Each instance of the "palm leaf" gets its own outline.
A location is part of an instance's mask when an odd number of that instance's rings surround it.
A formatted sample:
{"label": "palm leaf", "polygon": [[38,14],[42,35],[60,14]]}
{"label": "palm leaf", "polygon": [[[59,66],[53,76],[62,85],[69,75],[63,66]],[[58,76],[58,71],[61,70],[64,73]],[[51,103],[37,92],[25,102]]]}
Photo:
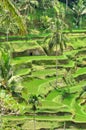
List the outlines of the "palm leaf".
{"label": "palm leaf", "polygon": [[19,28],[19,34],[24,35],[22,34],[27,34],[27,30],[26,25],[24,22],[22,17],[18,11],[15,7],[10,0],[3,0],[5,1],[1,0],[2,6],[3,4],[3,9],[7,9],[10,13],[10,16],[15,18],[15,20]]}

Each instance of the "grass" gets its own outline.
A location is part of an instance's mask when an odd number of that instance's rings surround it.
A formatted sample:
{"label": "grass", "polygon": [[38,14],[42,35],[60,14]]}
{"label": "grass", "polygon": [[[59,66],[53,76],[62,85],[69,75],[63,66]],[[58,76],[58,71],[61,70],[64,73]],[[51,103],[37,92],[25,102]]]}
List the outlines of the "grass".
{"label": "grass", "polygon": [[52,76],[56,74],[56,69],[43,69],[45,70],[34,71],[32,74],[33,77],[37,77],[42,78],[48,76]]}
{"label": "grass", "polygon": [[[68,95],[65,99],[64,97],[63,103],[69,107],[70,109],[71,107],[72,101],[75,100],[75,95],[73,94]],[[70,104],[70,105],[69,106],[69,104]]]}
{"label": "grass", "polygon": [[14,65],[15,64],[19,64],[23,63],[32,62],[34,59],[34,61],[47,60],[45,61],[52,60],[57,60],[55,59],[60,60],[64,60],[68,58],[64,55],[59,56],[55,57],[57,56],[27,56],[21,57],[17,57],[12,60],[12,64]]}
{"label": "grass", "polygon": [[23,82],[23,86],[25,87],[27,94],[25,94],[26,97],[25,98],[29,97],[31,93],[32,94],[39,94],[39,91],[38,91],[40,87],[41,84],[46,83],[52,80],[54,78],[50,77],[52,78],[40,79],[35,79],[37,78],[30,80],[28,80]]}
{"label": "grass", "polygon": [[77,59],[79,62],[86,61],[86,56],[81,56],[78,58]]}
{"label": "grass", "polygon": [[72,56],[73,57],[78,53],[79,49],[75,50],[73,50],[64,52],[65,55],[68,56]]}
{"label": "grass", "polygon": [[[86,106],[84,105],[81,106],[80,103],[83,102],[83,98],[80,98],[80,101],[75,100],[79,95],[82,90],[82,87],[86,85],[86,81],[84,80],[77,82],[77,81],[72,85],[64,83],[62,78],[65,73],[69,73],[69,69],[68,71],[67,68],[70,69],[74,67],[79,62],[83,64],[83,60],[85,63],[85,54],[86,53],[81,53],[86,50],[86,39],[84,38],[76,38],[77,36],[80,37],[80,34],[78,34],[79,31],[74,31],[77,32],[76,36],[71,35],[69,36],[71,39],[71,43],[68,43],[68,45],[71,45],[74,49],[75,50],[63,52],[65,53],[64,54],[56,57],[57,56],[31,56],[17,57],[12,60],[12,64],[15,66],[20,66],[24,64],[30,63],[32,65],[30,66],[20,67],[15,73],[16,75],[20,75],[20,76],[24,75],[28,75],[29,77],[23,81],[22,80],[22,84],[24,87],[24,91],[21,93],[24,99],[25,97],[26,101],[28,100],[30,95],[32,94],[36,94],[37,95],[41,94],[44,96],[41,100],[41,106],[37,106],[37,113],[42,113],[44,114],[37,115],[36,118],[37,127],[43,127],[50,128],[51,126],[51,122],[53,121],[52,125],[55,127],[58,125],[59,126],[57,122],[61,122],[68,121],[66,122],[70,121],[72,126],[72,121],[76,123],[86,123]],[[15,51],[20,51],[33,48],[38,47],[37,40],[38,39],[32,40],[28,41],[12,41],[11,43]],[[4,116],[1,118],[15,121],[20,120],[30,120],[25,124],[27,125],[27,123],[29,128],[31,124],[30,124],[33,119],[33,115],[28,115],[29,116],[23,115],[25,116]],[[82,75],[86,74],[86,67],[80,67],[82,68],[77,67],[77,69],[73,74],[74,78],[79,76]],[[55,71],[56,63],[56,58],[58,61],[58,87],[60,88],[61,92],[55,89],[54,90],[56,76],[55,78],[56,70]],[[67,89],[67,87],[69,88],[70,92],[70,94],[63,99],[62,96],[62,91],[63,89]],[[32,113],[31,109],[32,105],[24,104],[24,110],[27,114],[29,112],[30,114]],[[59,112],[65,113],[62,115],[55,115],[55,113],[61,113]],[[44,35],[40,35],[41,38],[47,36],[43,34]],[[68,63],[65,63],[64,60],[68,60]],[[24,125],[23,125],[23,128],[28,127]],[[68,116],[67,113],[71,113]],[[61,59],[62,63],[59,62]],[[71,77],[71,73],[70,75],[69,79]],[[41,122],[39,126],[39,121]],[[44,123],[47,122],[48,120],[48,123]],[[49,84],[51,83],[52,85]]]}
{"label": "grass", "polygon": [[15,72],[15,75],[19,75],[20,76],[29,74],[31,71],[31,69],[25,68],[21,69],[20,69]]}
{"label": "grass", "polygon": [[[50,89],[51,91],[45,99],[41,101],[43,106],[39,107],[41,111],[46,111],[46,110],[50,111],[54,110],[55,112],[57,109],[58,113],[60,110],[64,112],[65,112],[65,110],[72,113],[72,109],[73,111],[75,108],[76,114],[75,118],[73,120],[71,115],[70,118],[70,119],[76,122],[77,121],[77,122],[81,121],[81,120],[83,116],[81,116],[79,115],[82,110],[80,110],[78,111],[77,112],[77,108],[73,106],[75,99],[75,97],[71,95],[66,98],[62,101],[62,98],[61,93],[60,93],[52,88],[49,88],[49,82],[54,79],[53,78],[45,79],[46,74],[47,75],[51,75],[55,73],[55,69],[46,69],[45,71],[44,67],[46,67],[46,65],[44,65],[40,67],[38,66],[35,67],[35,64],[33,67],[35,71],[32,72],[32,77],[40,77],[38,78],[42,77],[44,79],[32,79],[31,81],[27,81],[23,82],[23,84],[27,90],[28,96],[33,93],[34,94],[38,94],[42,92],[42,94],[45,93],[47,93]],[[56,57],[54,56],[49,56],[51,57],[45,56],[37,56],[39,57],[34,56],[32,57],[27,57],[29,58],[25,57],[25,58],[29,60],[26,60],[32,62],[36,59],[36,61],[40,61],[40,59],[44,61],[45,60],[50,60],[52,58],[54,60],[56,60]],[[85,84],[81,82],[80,84],[73,87],[70,87],[70,91],[72,92],[76,92],[82,90],[81,85]],[[75,62],[71,60],[70,59],[69,64],[64,64],[60,66],[63,66],[63,68],[67,67],[71,67],[72,65],[74,68]],[[44,120],[44,115],[42,118],[40,115],[41,121]],[[63,120],[65,120],[65,118],[66,117],[62,116]],[[51,120],[49,116],[49,119],[46,118],[46,120]],[[79,118],[76,121],[76,116]],[[83,118],[82,122],[86,121]],[[21,61],[23,57],[21,57],[20,59]],[[39,120],[39,117],[36,119]],[[60,122],[60,118],[59,116],[59,120]],[[54,120],[58,120],[56,119],[54,118]],[[68,105],[71,104],[70,106]],[[67,52],[66,54],[68,54]],[[41,67],[43,68],[41,69]],[[51,105],[52,103],[52,107]],[[72,53],[73,55],[73,52]],[[63,57],[62,58],[63,60]],[[84,73],[84,70],[83,71]],[[47,88],[48,87],[48,90]],[[61,120],[62,122],[62,119]]]}
{"label": "grass", "polygon": [[80,81],[80,82],[76,84],[72,87],[70,87],[70,92],[72,93],[76,92],[80,92],[81,91],[83,86],[85,86],[86,82],[86,81]]}
{"label": "grass", "polygon": [[62,64],[58,65],[59,67],[68,68],[73,68],[75,66],[75,62],[71,60],[70,59],[68,64]]}
{"label": "grass", "polygon": [[63,31],[65,32],[74,33],[85,33],[86,31],[86,29],[73,29],[71,32],[67,30]]}
{"label": "grass", "polygon": [[58,96],[59,92],[57,90],[53,90],[51,93],[50,92],[46,98],[46,100],[51,100],[57,96]]}
{"label": "grass", "polygon": [[41,46],[35,41],[37,40],[33,41],[35,40],[31,40],[27,41],[15,41],[11,42],[11,44],[15,52],[19,52],[31,49],[37,48],[41,48]]}
{"label": "grass", "polygon": [[86,67],[82,67],[84,68],[79,68],[73,75],[74,77],[78,77],[78,76],[86,74]]}
{"label": "grass", "polygon": [[[50,121],[64,121],[65,120],[66,121],[71,120],[71,116],[68,116],[68,115],[64,117],[60,116],[54,116],[54,119],[53,116],[44,116],[40,115],[42,116],[36,116],[36,120],[41,121],[39,120],[44,121],[44,120],[47,121],[45,120]],[[12,117],[8,116],[3,116],[3,119],[7,119],[16,121],[17,120],[28,119],[32,120],[30,119],[33,119],[33,116],[10,116]]]}
{"label": "grass", "polygon": [[86,41],[86,38],[78,39],[80,38],[71,38],[70,43],[67,44],[71,46],[75,49],[77,49],[86,47],[86,43],[85,45]]}

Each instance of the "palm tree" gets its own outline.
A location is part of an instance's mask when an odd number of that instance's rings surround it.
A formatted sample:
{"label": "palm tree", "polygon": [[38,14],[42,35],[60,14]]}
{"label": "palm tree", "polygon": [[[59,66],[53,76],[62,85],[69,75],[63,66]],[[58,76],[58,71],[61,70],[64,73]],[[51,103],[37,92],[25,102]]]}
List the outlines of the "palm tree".
{"label": "palm tree", "polygon": [[12,17],[10,17],[10,12],[6,10],[2,10],[2,15],[0,21],[0,26],[1,30],[3,30],[6,34],[7,41],[8,41],[8,37],[10,33],[15,34],[19,33],[18,32],[18,28],[17,25]]}
{"label": "palm tree", "polygon": [[[56,58],[58,54],[58,46],[60,46],[61,55],[62,53],[63,55],[63,50],[65,46],[66,48],[66,37],[63,33],[59,32],[55,32],[49,44],[50,51],[55,45],[56,47]],[[56,86],[57,86],[58,72],[58,60],[56,60]]]}
{"label": "palm tree", "polygon": [[43,9],[41,10],[46,10],[46,9],[51,7],[52,1],[50,0],[38,0],[39,4],[39,8]]}
{"label": "palm tree", "polygon": [[[57,58],[58,52],[58,46],[60,46],[60,50],[62,55],[63,53],[64,46],[65,48],[66,46],[67,37],[66,34],[63,33],[63,29],[65,28],[66,24],[64,22],[64,17],[65,17],[62,10],[62,12],[60,12],[61,8],[61,7],[58,2],[59,1],[54,0],[53,3],[53,8],[55,9],[56,13],[56,17],[52,24],[49,26],[52,26],[48,29],[51,31],[50,35],[47,36],[44,41],[47,40],[49,45],[49,49],[51,53],[53,47],[56,47],[56,56]],[[58,64],[58,60],[56,59],[56,85],[57,87],[58,72],[58,67],[57,69]]]}
{"label": "palm tree", "polygon": [[26,34],[27,34],[27,28],[25,23],[22,17],[19,12],[14,5],[10,0],[3,0],[5,1],[1,0],[1,5],[3,9],[4,10],[8,10],[10,14],[10,17],[14,18],[14,20],[16,23],[19,29],[19,34],[23,35]]}
{"label": "palm tree", "polygon": [[41,103],[39,101],[39,97],[42,97],[39,95],[40,96],[35,95],[31,95],[29,98],[29,102],[28,100],[29,104],[33,105],[32,106],[32,109],[34,113],[34,130],[36,130],[36,122],[35,118],[36,114],[35,113],[37,109],[37,106]]}
{"label": "palm tree", "polygon": [[25,13],[27,16],[30,12],[31,13],[35,12],[35,7],[38,7],[38,3],[39,4],[37,0],[23,0],[25,1],[21,2],[20,7],[20,11],[26,12]]}
{"label": "palm tree", "polygon": [[0,87],[7,90],[9,91],[7,92],[11,92],[15,91],[16,92],[20,92],[21,91],[23,87],[21,86],[20,81],[21,78],[20,77],[15,75],[14,77],[13,65],[12,67],[11,62],[11,55],[9,49],[10,51],[10,46],[9,48],[8,44],[6,45],[5,43],[4,47],[0,45]]}
{"label": "palm tree", "polygon": [[86,14],[86,8],[84,4],[84,1],[82,0],[78,0],[78,2],[73,4],[73,8],[72,8],[74,15],[77,28],[78,27],[80,27],[81,26],[82,18],[83,15]]}
{"label": "palm tree", "polygon": [[[0,90],[5,92],[6,94],[10,96],[15,100],[17,101],[15,102],[19,102],[23,101],[21,102],[25,101],[24,98],[23,98],[21,93],[23,89],[23,86],[21,84],[21,78],[18,76],[14,75],[13,66],[11,64],[11,57],[9,49],[10,51],[10,49],[8,45],[8,44],[5,43],[5,45],[2,44],[4,43],[0,44]],[[4,105],[2,105],[1,106],[1,114],[3,114],[3,112],[8,112],[6,111],[10,109],[10,108]],[[4,104],[4,98],[2,96],[4,95],[0,95],[1,97],[0,103],[1,102]],[[11,110],[10,112],[12,112]]]}

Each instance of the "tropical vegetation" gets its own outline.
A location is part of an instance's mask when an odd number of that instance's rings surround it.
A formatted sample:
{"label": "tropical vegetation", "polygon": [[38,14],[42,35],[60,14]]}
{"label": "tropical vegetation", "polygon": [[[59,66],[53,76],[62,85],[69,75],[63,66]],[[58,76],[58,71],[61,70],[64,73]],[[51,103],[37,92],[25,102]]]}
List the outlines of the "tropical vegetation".
{"label": "tropical vegetation", "polygon": [[0,3],[0,124],[1,122],[0,129],[3,130],[43,130],[41,129],[48,130],[60,129],[67,130],[65,129],[74,130],[82,130],[86,129],[86,35],[86,4],[85,0],[65,0],[67,1],[61,0],[5,0],[1,0]]}

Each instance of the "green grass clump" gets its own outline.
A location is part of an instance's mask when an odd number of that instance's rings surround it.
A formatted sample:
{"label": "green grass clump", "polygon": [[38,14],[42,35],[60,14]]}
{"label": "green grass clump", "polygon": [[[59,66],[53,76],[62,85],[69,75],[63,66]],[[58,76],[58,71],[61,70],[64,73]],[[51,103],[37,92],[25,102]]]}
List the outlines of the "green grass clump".
{"label": "green grass clump", "polygon": [[57,60],[55,59],[60,60],[67,60],[67,57],[64,55],[59,56],[55,57],[57,56],[27,56],[21,57],[17,57],[12,60],[12,64],[18,64],[23,63],[32,62],[34,59],[34,61],[47,60],[45,61],[52,60]]}
{"label": "green grass clump", "polygon": [[84,68],[80,68],[75,72],[76,73],[72,75],[75,77],[79,77],[77,76],[86,74],[86,67],[82,67]]}
{"label": "green grass clump", "polygon": [[19,75],[20,76],[30,74],[31,70],[32,69],[24,68],[22,69],[20,69],[15,72],[15,75]]}
{"label": "green grass clump", "polygon": [[75,38],[71,38],[70,43],[69,45],[73,47],[75,49],[83,48],[86,47],[86,38],[81,39]]}
{"label": "green grass clump", "polygon": [[48,76],[52,76],[56,74],[56,69],[43,69],[45,70],[34,71],[32,74],[33,77],[39,77],[40,78]]}

